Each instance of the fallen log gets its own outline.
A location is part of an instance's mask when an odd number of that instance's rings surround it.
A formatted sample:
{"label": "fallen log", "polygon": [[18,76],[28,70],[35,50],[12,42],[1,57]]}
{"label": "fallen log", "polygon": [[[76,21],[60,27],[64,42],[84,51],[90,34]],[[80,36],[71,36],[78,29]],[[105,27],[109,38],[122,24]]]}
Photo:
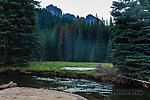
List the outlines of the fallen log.
{"label": "fallen log", "polygon": [[135,79],[128,77],[120,75],[117,75],[117,73],[109,70],[108,68],[104,67],[100,64],[96,67],[96,72],[99,73],[95,75],[96,78],[106,82],[113,82],[119,84],[128,85],[132,86],[131,85],[135,86],[140,87],[150,88],[150,82],[148,81],[141,80],[137,79]]}
{"label": "fallen log", "polygon": [[137,79],[135,79],[123,76],[119,75],[117,75],[116,78],[117,81],[118,79],[118,83],[127,84],[131,85],[131,84],[135,86],[139,86],[147,88],[150,88],[150,82],[145,81]]}
{"label": "fallen log", "polygon": [[88,68],[76,67],[61,67],[61,70],[65,70],[76,71],[86,71],[95,70],[97,68]]}
{"label": "fallen log", "polygon": [[18,86],[17,85],[17,83],[14,83],[12,80],[10,83],[6,84],[0,85],[0,90],[10,88]]}
{"label": "fallen log", "polygon": [[95,77],[95,79],[105,82],[111,82],[124,85],[134,86],[139,87],[150,88],[150,82],[136,79],[130,78],[125,76],[117,75],[107,75],[97,74],[93,77]]}

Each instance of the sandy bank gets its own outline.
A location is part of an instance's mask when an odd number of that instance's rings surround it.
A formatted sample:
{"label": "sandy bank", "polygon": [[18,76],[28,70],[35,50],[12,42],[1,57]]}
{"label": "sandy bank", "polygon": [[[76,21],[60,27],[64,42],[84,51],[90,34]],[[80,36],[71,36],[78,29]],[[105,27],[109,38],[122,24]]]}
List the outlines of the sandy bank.
{"label": "sandy bank", "polygon": [[21,87],[14,87],[16,88],[11,88],[3,90],[0,90],[0,100],[87,100],[87,99],[78,95],[73,94],[69,93],[66,93],[52,90],[42,89],[29,88]]}

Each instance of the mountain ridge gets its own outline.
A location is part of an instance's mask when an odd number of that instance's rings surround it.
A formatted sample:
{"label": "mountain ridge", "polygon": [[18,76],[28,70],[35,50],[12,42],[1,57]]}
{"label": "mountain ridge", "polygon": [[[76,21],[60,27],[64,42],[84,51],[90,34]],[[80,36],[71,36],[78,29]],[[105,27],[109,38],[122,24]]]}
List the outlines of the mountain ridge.
{"label": "mountain ridge", "polygon": [[[84,21],[88,24],[89,22],[89,24],[94,23],[95,20],[98,19],[98,18],[92,15],[93,14],[89,14],[84,18],[85,17],[81,17],[77,16],[77,18],[75,15],[68,13],[63,14],[61,9],[60,8],[56,8],[58,7],[51,4],[47,6],[46,5],[46,10],[51,13],[51,14],[59,17],[62,18],[64,17],[72,20],[77,20],[81,19],[86,20]],[[99,18],[99,22],[101,21]]]}

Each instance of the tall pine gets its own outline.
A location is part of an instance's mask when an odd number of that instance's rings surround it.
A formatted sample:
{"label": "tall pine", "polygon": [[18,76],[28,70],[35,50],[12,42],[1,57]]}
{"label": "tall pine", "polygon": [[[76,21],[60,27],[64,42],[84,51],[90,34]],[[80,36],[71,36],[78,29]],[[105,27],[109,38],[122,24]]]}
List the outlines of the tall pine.
{"label": "tall pine", "polygon": [[9,23],[5,17],[4,11],[5,13],[4,8],[4,6],[6,2],[6,0],[1,0],[0,3],[0,63],[4,63],[5,51],[7,42],[6,37],[6,36],[8,33],[9,32],[4,30],[6,30],[6,26],[8,26],[8,22]]}
{"label": "tall pine", "polygon": [[113,2],[113,9],[112,14],[114,17],[115,24],[114,27],[114,34],[112,35],[113,39],[112,43],[113,45],[113,64],[118,67],[124,72],[125,72],[125,75],[136,78],[140,79],[149,80],[150,78],[150,39],[149,41],[150,35],[150,1],[148,0],[121,0],[117,2]]}
{"label": "tall pine", "polygon": [[[34,12],[35,4],[34,0],[4,0],[5,2],[2,7],[4,16],[5,16],[2,20],[2,22],[6,22],[3,24],[5,24],[3,30],[0,30],[1,33],[3,33],[2,40],[3,41],[7,41],[3,47],[5,47],[5,52],[4,62],[5,64],[22,65],[26,65],[28,61],[32,61],[30,59],[35,56],[35,51],[38,51],[35,49],[37,46],[37,37],[35,33],[35,24],[36,26],[35,20],[35,16]],[[2,50],[3,52],[3,49]]]}

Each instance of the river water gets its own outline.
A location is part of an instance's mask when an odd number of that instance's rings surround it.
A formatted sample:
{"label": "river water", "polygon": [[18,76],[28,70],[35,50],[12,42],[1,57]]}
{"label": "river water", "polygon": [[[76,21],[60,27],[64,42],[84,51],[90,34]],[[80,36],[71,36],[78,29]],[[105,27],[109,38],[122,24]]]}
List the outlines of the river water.
{"label": "river water", "polygon": [[89,80],[79,79],[61,78],[54,77],[50,78],[38,77],[34,76],[20,75],[15,76],[13,75],[0,75],[0,84],[8,83],[11,81],[13,81],[17,83],[19,87],[27,87],[40,88],[49,89],[73,93],[80,95],[88,99],[89,100],[150,100],[150,89],[146,89],[134,87],[124,86],[114,84],[110,83],[97,82]]}

